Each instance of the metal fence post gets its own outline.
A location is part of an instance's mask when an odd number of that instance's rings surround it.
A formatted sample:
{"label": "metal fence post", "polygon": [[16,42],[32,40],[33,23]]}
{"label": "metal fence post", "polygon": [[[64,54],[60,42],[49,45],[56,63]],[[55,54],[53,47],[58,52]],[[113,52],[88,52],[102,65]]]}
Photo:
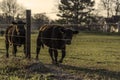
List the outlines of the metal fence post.
{"label": "metal fence post", "polygon": [[31,10],[26,10],[26,26],[27,24],[26,31],[26,57],[30,59],[31,57]]}

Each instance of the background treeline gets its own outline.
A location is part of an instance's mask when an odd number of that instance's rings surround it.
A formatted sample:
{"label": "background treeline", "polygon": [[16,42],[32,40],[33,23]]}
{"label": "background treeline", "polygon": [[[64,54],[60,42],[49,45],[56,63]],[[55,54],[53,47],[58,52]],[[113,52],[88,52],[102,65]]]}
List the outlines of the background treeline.
{"label": "background treeline", "polygon": [[[109,18],[113,16],[119,16],[120,14],[120,0],[100,0],[100,4],[96,5],[100,7],[98,8],[100,9],[96,8],[95,4],[98,2],[95,0],[60,0],[57,6],[56,4],[55,7],[58,7],[58,11],[56,11],[56,14],[59,18],[56,20],[52,20],[46,15],[50,13],[44,13],[32,14],[32,23],[37,25],[46,24],[84,24],[99,23],[102,18]],[[0,24],[8,24],[12,22],[10,21],[17,20],[25,20],[25,16],[26,16],[25,12],[26,8],[22,5],[21,6],[18,2],[17,4],[17,0],[2,0],[4,1],[0,2],[0,9],[1,13],[0,14]],[[104,13],[104,16],[101,14]]]}

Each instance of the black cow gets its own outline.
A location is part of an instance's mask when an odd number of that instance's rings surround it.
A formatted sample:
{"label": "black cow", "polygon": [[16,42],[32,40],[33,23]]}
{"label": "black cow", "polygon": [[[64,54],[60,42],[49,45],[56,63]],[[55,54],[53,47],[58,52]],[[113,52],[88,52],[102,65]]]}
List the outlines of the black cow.
{"label": "black cow", "polygon": [[17,22],[12,22],[12,24],[11,25],[7,27],[5,34],[5,38],[6,50],[6,57],[9,57],[9,46],[12,46],[13,49],[12,50],[13,55],[16,56],[17,48],[18,45],[20,47],[23,43],[24,47],[24,54],[25,52],[25,34],[26,30],[25,29],[25,25],[24,27],[25,23],[23,21],[19,21]]}
{"label": "black cow", "polygon": [[51,57],[52,61],[52,63],[58,64],[56,63],[58,63],[57,59],[58,55],[58,51],[57,51],[58,49],[61,50],[62,54],[62,56],[60,60],[59,61],[61,64],[63,61],[64,56],[65,58],[66,52],[66,44],[71,44],[71,42],[73,34],[78,33],[78,31],[73,31],[70,29],[68,29],[58,25],[45,25],[41,27],[40,26],[39,33],[37,39],[37,46],[36,50],[37,56],[36,54],[36,59],[38,59],[38,57],[41,47],[45,47],[43,46],[45,45],[49,47],[49,53]]}

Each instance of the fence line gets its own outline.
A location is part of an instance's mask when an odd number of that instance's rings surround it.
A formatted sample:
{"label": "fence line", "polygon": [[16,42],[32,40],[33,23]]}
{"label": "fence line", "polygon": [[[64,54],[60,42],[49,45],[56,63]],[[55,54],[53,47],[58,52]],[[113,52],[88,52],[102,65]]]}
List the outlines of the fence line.
{"label": "fence line", "polygon": [[[97,41],[101,42],[110,43],[113,41],[108,39],[107,41],[101,40],[96,40],[98,41],[94,40],[89,40],[85,38],[84,40],[83,37],[81,41],[81,38],[77,38],[77,40],[73,40],[73,41],[86,42],[99,42]],[[54,48],[50,48],[48,49],[59,50],[65,50],[63,49],[58,49]],[[16,45],[20,45],[22,44],[11,43]],[[34,48],[38,48],[37,47],[41,48],[41,46],[37,46]],[[49,39],[51,39],[50,37]],[[47,48],[48,48],[48,47],[47,46]]]}
{"label": "fence line", "polygon": [[[48,23],[50,24],[45,24],[48,25],[83,25],[81,24],[54,24]],[[104,24],[94,23],[92,24],[83,24],[86,25],[104,25]],[[12,24],[13,23],[9,24],[4,23],[2,24],[0,22],[0,28],[1,26],[2,25],[7,25],[8,26]],[[105,24],[115,25],[120,24],[118,23],[107,23]],[[41,24],[39,23],[34,23],[37,24]]]}
{"label": "fence line", "polygon": [[[46,39],[51,40],[57,40],[55,41],[60,40],[65,40],[63,41],[72,40],[70,39],[62,39],[54,38],[50,38],[40,37],[42,39],[44,39],[48,40]],[[84,41],[94,42],[95,40],[89,40],[86,38],[77,38],[76,42],[77,41]],[[104,42],[103,40],[96,40],[99,41]],[[106,39],[109,41],[112,41],[108,39]],[[23,37],[23,36],[19,36],[22,37]],[[100,38],[95,38],[98,39]],[[17,37],[19,37],[18,35]],[[14,36],[14,35],[13,34],[13,36]],[[25,37],[26,36],[24,36],[24,37]],[[0,37],[0,39],[1,39],[1,38]],[[37,38],[36,39],[37,41]],[[83,40],[81,40],[81,39],[82,39]]]}
{"label": "fence line", "polygon": [[[75,26],[79,27],[84,26],[97,26],[95,27],[99,26],[103,26],[108,25],[109,26],[113,25],[116,26],[120,26],[120,24],[116,23],[112,23],[104,24],[99,24],[95,23],[97,24],[87,24],[83,25],[79,24],[41,24],[44,25],[56,25],[67,26],[67,27],[71,26],[75,27]],[[12,24],[0,24],[0,28],[6,28]],[[40,25],[39,23],[35,23],[37,26],[37,24]],[[34,23],[33,22],[33,24],[34,24]],[[31,23],[31,25],[32,25],[32,24]],[[2,25],[2,26],[1,27],[1,25]],[[25,26],[26,28],[26,25]]]}
{"label": "fence line", "polygon": [[[119,23],[97,24],[95,22],[94,24],[85,24],[85,25],[81,25],[81,24],[43,24],[43,25],[59,25],[65,27],[65,28],[72,28],[72,29],[77,29],[77,30],[90,30],[90,31],[93,31],[96,30],[96,31],[108,32],[109,31],[109,32],[120,32],[120,24]],[[38,26],[35,27],[35,25],[37,25],[37,24],[34,24],[34,25],[31,24],[31,26],[33,28],[33,30],[36,30],[36,28],[38,28]],[[108,30],[111,29],[112,31]],[[118,30],[116,30],[117,28]],[[39,25],[40,25],[40,24]],[[40,27],[40,26],[39,26]]]}
{"label": "fence line", "polygon": [[[73,41],[86,42],[99,42],[97,41],[101,42],[110,43],[113,41],[108,39],[106,40],[108,41],[100,40],[96,40],[98,41],[94,40],[87,40],[85,37],[83,40],[83,37],[81,41],[81,38],[77,38],[77,40],[73,40]],[[20,45],[22,44],[11,43],[16,45]],[[59,50],[55,48],[50,48],[50,49],[57,50]],[[40,48],[42,46],[35,46]],[[65,49],[58,49],[60,50],[64,50]],[[51,39],[50,37],[49,39]],[[62,40],[62,39],[61,38],[61,40]]]}
{"label": "fence line", "polygon": [[[27,45],[27,48],[26,48],[28,52],[27,53],[30,58],[30,51],[31,49],[30,48],[31,46],[30,46],[31,44],[30,44],[30,41],[31,39],[30,39],[31,38],[30,35],[31,33],[30,33],[30,29],[31,27],[30,26],[31,26],[31,19],[30,19],[31,14],[28,10],[28,13],[26,15],[27,16],[27,20],[28,21],[26,25],[27,26],[26,28],[29,29],[29,30],[26,30],[29,31],[29,32],[27,32],[28,37],[24,36],[11,35],[11,36],[14,36],[14,37],[25,37],[26,38],[26,41],[27,43],[26,44]],[[62,26],[67,26],[68,27],[70,26],[70,27],[75,27],[76,26],[76,27],[86,26],[86,27],[94,27],[97,28],[98,26],[106,26],[107,25],[107,26],[110,26],[110,25],[116,25],[120,29],[120,24],[119,23],[116,24],[117,23],[97,24],[95,23],[95,24],[86,24],[86,25],[81,25],[81,24],[47,24],[47,25],[62,25]],[[42,39],[49,39],[49,40],[66,40],[66,41],[71,39],[45,38],[45,37],[41,37]],[[1,28],[5,28],[11,24],[0,24],[0,30]],[[52,13],[56,13],[57,12],[45,13],[45,14],[52,14]],[[20,45],[20,44],[13,43],[13,44]],[[106,27],[104,29],[106,29],[107,30],[108,27]],[[6,26],[6,27],[2,27],[3,25]],[[56,50],[55,48],[50,48],[50,49],[55,49]],[[6,36],[10,36],[10,35],[6,35]],[[86,40],[86,41],[90,41],[90,40]],[[79,40],[79,41],[82,41],[82,40]],[[40,47],[40,46],[37,46]],[[103,28],[103,27],[102,28]],[[28,41],[28,42],[27,41]],[[93,41],[94,42],[94,41]]]}
{"label": "fence line", "polygon": [[24,37],[26,36],[22,36],[12,35],[6,35],[5,33],[5,36],[17,37]]}
{"label": "fence line", "polygon": [[72,40],[70,39],[61,39],[55,38],[51,38],[39,37],[42,39],[54,40],[65,40],[63,41]]}

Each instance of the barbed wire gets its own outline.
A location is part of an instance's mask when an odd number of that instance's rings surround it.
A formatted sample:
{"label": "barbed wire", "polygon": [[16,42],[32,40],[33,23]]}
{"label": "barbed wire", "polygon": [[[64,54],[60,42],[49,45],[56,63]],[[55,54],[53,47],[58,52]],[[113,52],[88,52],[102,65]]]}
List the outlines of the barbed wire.
{"label": "barbed wire", "polygon": [[[84,42],[108,42],[108,43],[112,41],[111,39],[104,39],[108,41],[100,40],[98,40],[99,38],[97,38],[94,40],[89,39],[85,38],[77,38],[77,40],[72,39],[72,40],[73,41],[77,42],[75,41]],[[55,40],[71,40],[71,39],[63,39],[51,38],[46,38],[42,37],[42,39]],[[3,39],[1,38],[0,38],[1,40]],[[37,39],[36,38],[36,40],[37,40]],[[113,38],[113,40],[114,40],[114,39]],[[96,39],[97,39],[97,40],[96,40]]]}
{"label": "barbed wire", "polygon": [[[25,45],[24,44],[12,43],[10,44],[9,42],[5,42],[8,43],[10,46],[15,45],[19,45],[17,46],[21,45]],[[53,48],[47,47],[50,49],[55,50],[59,50],[57,49],[59,48]],[[36,44],[36,48],[41,48],[43,46],[37,46]],[[64,49],[59,49],[60,50],[66,50]],[[66,44],[65,43],[65,45],[66,45]]]}
{"label": "barbed wire", "polygon": [[[44,24],[49,25],[83,25],[81,24],[70,24],[72,23],[66,24],[60,24],[56,23],[58,24],[51,23],[47,23],[49,24],[44,23],[43,25],[46,25]],[[86,25],[103,25],[105,24],[97,23],[92,23],[88,24],[83,24]],[[0,27],[3,27],[1,25],[6,25],[6,27],[12,25],[10,24],[3,23],[3,24],[0,23]],[[116,24],[116,25],[120,23],[104,23],[107,24]],[[33,23],[30,25],[35,24],[40,24],[38,23]]]}
{"label": "barbed wire", "polygon": [[70,39],[61,39],[55,38],[51,38],[39,37],[39,39],[43,40],[41,39],[53,40],[65,40],[63,41],[72,40]]}
{"label": "barbed wire", "polygon": [[[99,38],[96,38],[97,40],[89,40],[87,38],[77,38],[77,40],[74,40],[74,41],[81,41],[81,42],[84,42],[85,41],[85,42],[95,42],[95,41],[99,41],[99,42],[105,42],[104,40],[98,40]],[[56,40],[57,41],[57,40],[64,40],[64,41],[71,40],[71,39],[45,38],[45,37],[40,37],[40,40],[42,40],[42,39],[46,39],[46,40]],[[106,42],[112,41],[110,39],[106,39],[107,41]],[[25,37],[25,36],[17,36],[17,37]],[[37,37],[36,37],[36,40],[37,40]],[[1,40],[2,38],[0,38]],[[14,36],[14,35],[13,35]],[[72,39],[73,40],[73,39]]]}
{"label": "barbed wire", "polygon": [[6,35],[5,33],[5,36],[12,37],[25,37],[27,36],[23,36],[11,35]]}
{"label": "barbed wire", "polygon": [[[66,41],[71,39],[46,38],[46,37],[40,37],[41,39],[47,39],[47,40],[66,40]],[[8,36],[8,37],[11,36],[11,37],[26,37],[26,36],[20,36],[20,35],[18,36],[18,35],[9,35],[9,34],[5,34],[5,36]],[[79,41],[95,42],[95,40],[92,41],[92,40],[79,40]],[[62,25],[66,26],[66,25],[80,25],[80,24],[62,24]],[[21,44],[17,44],[17,43],[11,43],[16,45],[21,45]],[[50,49],[57,50],[56,48],[50,48]],[[56,25],[56,24],[52,24],[52,25]],[[37,46],[37,47],[41,47],[41,46]],[[48,24],[48,25],[51,25],[51,24]],[[104,41],[101,41],[101,42],[104,42]],[[111,42],[111,41],[108,41],[108,42]],[[113,24],[112,22],[111,24]],[[59,24],[60,26],[61,24]],[[79,39],[81,39],[80,37]],[[58,25],[58,24],[57,25]],[[78,39],[78,38],[77,38]],[[98,42],[98,41],[97,42]],[[66,44],[65,44],[66,45]],[[62,49],[61,50],[62,50]]]}
{"label": "barbed wire", "polygon": [[[70,39],[64,39],[52,38],[40,37],[39,38],[39,39],[43,39],[52,40],[62,40],[66,41],[67,40],[72,40]],[[20,37],[21,39],[21,37],[25,38],[27,36],[23,36],[11,35],[6,35],[5,33],[5,36],[10,37]]]}
{"label": "barbed wire", "polygon": [[[96,23],[92,24],[87,24],[83,25],[79,24],[42,24],[45,25],[58,25],[62,26],[66,28],[82,28],[80,27],[85,28],[83,27],[88,28],[97,27],[95,28],[99,27],[102,28],[102,25],[105,29],[105,25],[107,27],[112,27],[110,26],[115,27],[116,27],[120,28],[120,24],[116,23],[103,24],[99,24]],[[2,27],[0,24],[0,30],[4,30],[4,32],[7,27],[8,26],[10,25],[8,24],[2,24]],[[31,24],[31,28],[32,27],[39,24],[40,26],[39,22],[38,24],[34,23],[36,24]],[[5,25],[5,26],[4,27],[4,25]],[[7,25],[7,26],[6,27],[6,25]],[[25,26],[26,28],[26,25]],[[33,31],[33,30],[32,29],[32,31]]]}
{"label": "barbed wire", "polygon": [[[82,38],[77,38],[77,40],[72,40],[76,42],[76,41],[83,42],[99,42],[110,43],[114,40],[111,40],[107,39],[107,41],[101,40],[89,40],[85,38],[83,39],[84,38],[80,39]],[[53,50],[64,50],[66,49],[61,49],[46,47]],[[22,45],[23,45],[25,44],[12,43],[12,46],[14,44],[15,45],[19,45],[17,46]],[[37,47],[41,48],[43,46],[37,46],[36,44],[36,48],[39,48]],[[9,41],[8,44],[10,44]],[[45,45],[44,42],[43,44]],[[117,43],[117,42],[116,41],[116,43]],[[66,44],[65,43],[65,45],[66,45]]]}

